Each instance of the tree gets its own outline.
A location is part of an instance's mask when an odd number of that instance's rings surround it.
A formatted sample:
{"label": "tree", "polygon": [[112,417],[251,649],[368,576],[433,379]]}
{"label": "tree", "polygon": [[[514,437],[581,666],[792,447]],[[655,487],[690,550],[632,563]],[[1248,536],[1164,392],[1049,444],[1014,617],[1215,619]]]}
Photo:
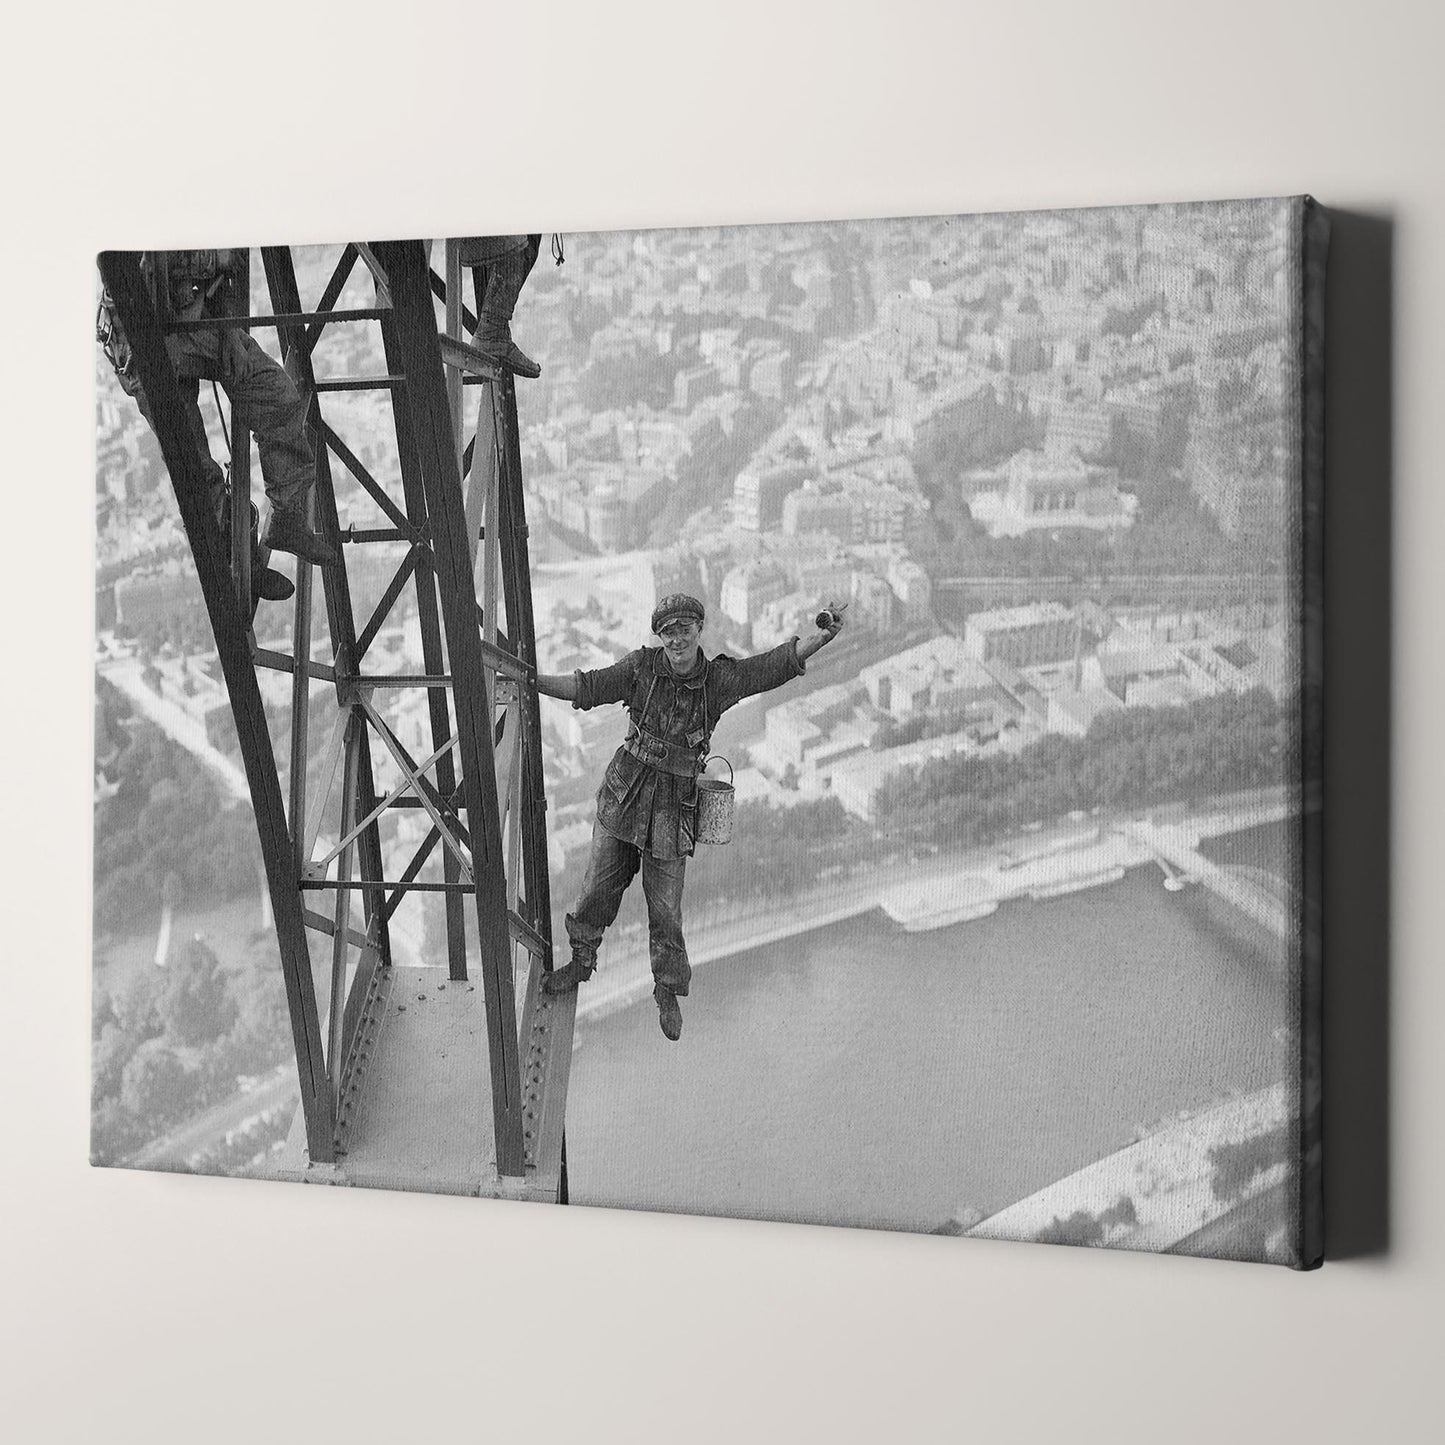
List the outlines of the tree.
{"label": "tree", "polygon": [[158,1129],[184,1109],[191,1092],[188,1070],[175,1051],[158,1040],[152,1040],[139,1049],[127,1064],[123,1072],[120,1099],[121,1105],[139,1124],[151,1129]]}
{"label": "tree", "polygon": [[1245,1194],[1260,1174],[1286,1161],[1289,1142],[1286,1126],[1281,1125],[1244,1140],[1210,1147],[1209,1156],[1213,1169],[1211,1185],[1215,1197],[1222,1201],[1234,1201]]}
{"label": "tree", "polygon": [[127,1033],[114,1021],[104,1024],[94,1043],[92,1051],[92,1098],[96,1104],[119,1093],[124,1069],[138,1047],[138,1041]]}
{"label": "tree", "polygon": [[155,970],[140,974],[124,989],[112,995],[111,1006],[117,1025],[137,1046],[148,1039],[159,1036],[164,1030],[157,1005],[159,981]]}
{"label": "tree", "polygon": [[1011,756],[946,758],[905,770],[881,787],[877,813],[884,828],[898,835],[934,842],[959,842],[964,834],[987,841],[1033,821],[1043,821],[1079,808],[1140,806],[1263,784],[1284,776],[1291,743],[1286,714],[1270,694],[1259,687],[1239,696],[1228,692],[1179,707],[1125,709],[1099,715],[1084,738],[1044,737]]}
{"label": "tree", "polygon": [[[92,1038],[94,1043],[100,1039],[107,1025],[118,1025],[118,1019],[111,996],[107,993],[97,993],[93,1003],[92,1016]],[[94,961],[94,970],[97,977],[109,961],[98,956]]]}
{"label": "tree", "polygon": [[250,1067],[261,1067],[284,1059],[291,1048],[290,1015],[282,974],[274,953],[274,945],[265,958],[255,960],[254,966],[241,977],[239,1017],[232,1031],[232,1039]]}
{"label": "tree", "polygon": [[1101,1225],[1106,1229],[1116,1225],[1122,1228],[1131,1228],[1138,1223],[1137,1210],[1131,1197],[1126,1195],[1121,1195],[1114,1204],[1100,1213],[1098,1217]]}
{"label": "tree", "polygon": [[230,1031],[237,1017],[237,1010],[215,954],[198,935],[186,945],[167,971],[158,1006],[169,1037],[186,1046],[197,1046],[211,1042]]}
{"label": "tree", "polygon": [[93,1112],[91,1136],[91,1160],[98,1165],[112,1165],[142,1141],[143,1135],[132,1117],[125,1110],[118,1097],[111,1096],[102,1100]]}
{"label": "tree", "polygon": [[1035,1237],[1037,1242],[1046,1243],[1089,1246],[1103,1243],[1104,1229],[1098,1218],[1088,1211],[1077,1210],[1065,1219],[1054,1216],[1049,1224],[1039,1231]]}
{"label": "tree", "polygon": [[158,903],[178,904],[201,894],[218,901],[248,891],[259,852],[249,809],[223,806],[214,783],[197,762],[147,722],[134,729],[134,743],[125,753],[118,792],[96,819],[94,913],[98,930],[137,929],[153,924]]}

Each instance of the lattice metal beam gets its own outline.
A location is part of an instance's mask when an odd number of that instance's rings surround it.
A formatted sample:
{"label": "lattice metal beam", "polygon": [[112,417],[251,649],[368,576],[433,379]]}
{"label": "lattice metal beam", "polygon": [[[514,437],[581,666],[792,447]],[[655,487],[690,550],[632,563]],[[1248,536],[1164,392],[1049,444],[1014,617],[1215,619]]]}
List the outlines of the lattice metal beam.
{"label": "lattice metal beam", "polygon": [[293,853],[271,741],[251,659],[247,630],[209,503],[201,459],[190,431],[156,311],[135,255],[111,252],[99,257],[99,268],[133,349],[136,372],[149,402],[158,439],[193,555],[231,704],[258,831],[290,1011],[304,1117],[313,1159],[323,1162],[334,1160],[334,1117]]}
{"label": "lattice metal beam", "polygon": [[475,624],[475,590],[465,529],[460,472],[451,442],[451,415],[432,301],[426,248],[419,242],[388,242],[372,247],[390,282],[394,308],[382,322],[403,358],[408,382],[405,392],[420,464],[450,665],[456,684],[453,697],[461,749],[462,785],[472,832],[481,977],[485,996],[498,1173],[520,1177],[525,1171],[515,995],[507,914],[505,870],[492,751],[492,721],[487,703],[485,658]]}
{"label": "lattice metal beam", "polygon": [[[404,543],[406,550],[359,629],[345,561],[321,573],[332,661],[313,661],[313,572],[299,564],[290,654],[257,648],[249,632],[249,583],[229,572],[204,495],[204,477],[165,351],[166,316],[156,315],[133,257],[103,257],[102,268],[137,347],[139,372],[157,406],[157,428],[202,580],[250,781],[287,986],[310,1160],[345,1167],[345,1150],[368,1139],[364,1081],[370,1060],[386,1058],[385,1077],[399,1078],[386,1054],[386,1001],[395,996],[389,925],[406,896],[443,894],[449,979],[469,979],[469,931],[485,1015],[487,1087],[465,1115],[484,1103],[491,1112],[494,1178],[475,1187],[525,1198],[566,1195],[561,1130],[573,1017],[570,1005],[539,992],[552,952],[533,628],[514,386],[461,332],[476,322],[460,301],[460,268],[448,263],[450,287],[439,283],[422,242],[354,243],[341,253],[314,312],[303,307],[289,250],[262,248],[273,316],[241,315],[170,324],[173,330],[275,327],[316,443],[315,526],[343,557],[360,545]],[[396,439],[396,477],[363,462],[321,412],[324,395],[387,390]],[[311,354],[340,322],[380,326],[386,375],[317,380]],[[292,677],[289,826],[254,669],[276,669]],[[413,594],[421,636],[421,672],[362,670],[367,652]],[[338,713],[319,793],[307,796],[311,683],[329,684]],[[424,688],[432,754],[418,764],[378,702]],[[390,525],[341,529],[332,468],[333,456]],[[424,809],[432,826],[404,864],[381,829],[390,813]],[[308,927],[329,940],[328,1009],[319,1010],[305,935]],[[375,282],[377,305],[334,309],[361,261]],[[463,439],[463,385],[479,383],[476,437]],[[515,969],[529,956],[526,1020],[519,1040]],[[371,735],[382,741],[376,757],[402,781],[378,791]],[[245,505],[248,562],[249,500],[244,461],[237,476],[236,519]],[[390,1177],[386,1161],[368,1158],[357,1177]],[[439,332],[432,293],[449,297],[446,333]],[[441,879],[422,876],[440,846]],[[354,919],[349,899],[362,895],[364,923]],[[326,905],[305,907],[306,894],[328,894]],[[378,1137],[398,1138],[394,1118]]]}

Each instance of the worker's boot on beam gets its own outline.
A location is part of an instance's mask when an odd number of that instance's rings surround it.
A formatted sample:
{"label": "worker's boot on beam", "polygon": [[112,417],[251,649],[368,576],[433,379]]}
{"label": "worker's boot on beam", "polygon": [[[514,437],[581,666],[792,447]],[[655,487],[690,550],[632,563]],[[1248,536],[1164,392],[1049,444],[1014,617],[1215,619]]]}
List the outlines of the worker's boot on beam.
{"label": "worker's boot on beam", "polygon": [[262,559],[265,554],[258,549],[253,555],[251,576],[253,597],[253,605],[262,601],[285,601],[294,595],[294,585],[286,575],[266,565]]}
{"label": "worker's boot on beam", "polygon": [[271,555],[270,549],[262,545],[260,539],[259,513],[255,504],[251,503],[249,508],[251,521],[250,534],[252,552],[250,572],[253,597],[252,602],[253,613],[259,601],[286,601],[294,595],[294,585],[288,576],[269,566]]}
{"label": "worker's boot on beam", "polygon": [[484,356],[520,376],[530,379],[540,378],[541,367],[521,350],[513,341],[509,320],[483,313],[473,344]]}
{"label": "worker's boot on beam", "polygon": [[261,546],[296,556],[306,561],[323,567],[333,565],[338,561],[335,551],[319,534],[311,530],[303,512],[299,509],[285,509],[273,508],[261,538]]}
{"label": "worker's boot on beam", "polygon": [[580,950],[574,948],[571,959],[567,965],[544,975],[541,986],[544,992],[555,995],[571,991],[591,978],[596,966],[595,958]]}

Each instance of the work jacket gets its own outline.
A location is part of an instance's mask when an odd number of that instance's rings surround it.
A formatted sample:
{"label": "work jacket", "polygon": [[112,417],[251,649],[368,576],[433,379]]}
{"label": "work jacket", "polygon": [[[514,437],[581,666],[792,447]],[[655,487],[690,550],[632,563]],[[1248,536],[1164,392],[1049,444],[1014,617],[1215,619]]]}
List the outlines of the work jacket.
{"label": "work jacket", "polygon": [[663,860],[689,856],[695,851],[698,780],[716,723],[725,710],[747,697],[771,690],[806,671],[794,637],[765,653],[739,659],[723,654],[699,657],[699,665],[686,678],[675,675],[661,646],[635,650],[608,668],[576,672],[577,694],[572,706],[583,710],[618,701],[627,705],[630,721],[627,737],[612,758],[597,796],[597,822],[604,831]]}
{"label": "work jacket", "polygon": [[227,280],[236,261],[237,252],[227,249],[145,252],[139,264],[154,297],[160,279],[165,281],[167,303],[171,318],[175,320],[195,320],[204,314],[207,300]]}
{"label": "work jacket", "polygon": [[[153,300],[158,300],[158,288],[164,284],[166,307],[171,320],[196,320],[204,314],[207,302],[226,279],[237,255],[233,250],[208,250],[142,252],[139,265]],[[126,395],[140,400],[141,386],[134,370],[132,350],[111,294],[103,290],[97,322],[97,335]],[[192,366],[187,374],[222,377],[219,357],[223,349],[240,345],[240,332],[227,332],[207,341],[167,334],[165,343],[173,365],[177,365],[182,355],[205,350],[211,354],[213,365]]]}

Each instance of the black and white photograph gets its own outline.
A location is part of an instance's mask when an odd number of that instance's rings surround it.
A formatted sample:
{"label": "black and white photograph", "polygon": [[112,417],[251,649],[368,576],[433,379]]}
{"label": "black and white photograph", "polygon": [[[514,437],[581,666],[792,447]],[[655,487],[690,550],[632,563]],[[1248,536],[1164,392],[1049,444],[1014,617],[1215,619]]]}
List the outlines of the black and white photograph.
{"label": "black and white photograph", "polygon": [[515,1440],[603,1445],[1406,1445],[1438,1435],[1438,1313],[1445,1276],[1445,986],[1439,913],[1445,807],[1445,514],[1439,397],[1445,390],[1445,9],[1415,0],[968,3],[795,0],[191,5],[77,0],[8,17],[0,156],[0,403],[5,421],[4,994],[0,1022],[0,1433],[28,1445],[368,1445]]}
{"label": "black and white photograph", "polygon": [[869,221],[101,253],[98,279],[92,1162],[108,1166],[1310,1264],[1319,1259],[1317,538],[1324,218],[1299,197]]}

